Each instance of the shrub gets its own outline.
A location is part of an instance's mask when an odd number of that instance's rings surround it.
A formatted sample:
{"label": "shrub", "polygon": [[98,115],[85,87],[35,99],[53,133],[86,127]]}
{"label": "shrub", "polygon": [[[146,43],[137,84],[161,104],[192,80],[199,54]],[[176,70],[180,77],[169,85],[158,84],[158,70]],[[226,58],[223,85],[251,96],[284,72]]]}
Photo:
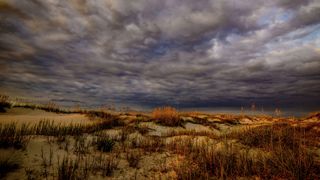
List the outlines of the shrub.
{"label": "shrub", "polygon": [[177,110],[175,108],[167,106],[168,107],[161,107],[155,108],[152,112],[152,118],[156,120],[159,123],[168,126],[180,126],[182,123],[182,121]]}
{"label": "shrub", "polygon": [[97,148],[99,151],[106,152],[110,152],[112,151],[115,144],[115,140],[114,140],[107,135],[99,135],[93,142],[93,143]]}

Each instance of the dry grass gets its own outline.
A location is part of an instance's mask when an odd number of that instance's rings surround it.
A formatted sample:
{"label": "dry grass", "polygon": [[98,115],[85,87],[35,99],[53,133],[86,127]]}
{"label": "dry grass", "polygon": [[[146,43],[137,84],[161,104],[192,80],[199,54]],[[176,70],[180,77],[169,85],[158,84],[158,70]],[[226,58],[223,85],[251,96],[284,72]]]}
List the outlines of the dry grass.
{"label": "dry grass", "polygon": [[290,149],[294,149],[298,147],[298,144],[305,143],[308,145],[315,145],[317,140],[319,140],[320,134],[311,127],[317,127],[318,123],[311,123],[311,125],[304,126],[300,125],[293,126],[288,122],[282,122],[280,123],[275,123],[271,125],[268,125],[244,129],[243,131],[233,132],[227,135],[230,138],[234,138],[239,140],[239,142],[250,147],[255,147],[273,150],[274,147],[279,146],[283,146]]}
{"label": "dry grass", "polygon": [[112,175],[114,170],[117,169],[119,161],[118,158],[120,157],[116,154],[110,154],[106,155],[101,153],[99,155],[95,155],[82,156],[78,154],[75,156],[69,154],[65,156],[61,159],[57,155],[58,161],[51,164],[47,162],[45,166],[42,167],[42,170],[39,171],[39,167],[27,168],[25,170],[27,179],[48,179],[71,180],[82,180],[90,179],[90,175],[98,175],[104,179],[108,176]]}
{"label": "dry grass", "polygon": [[51,120],[43,120],[36,124],[32,125],[26,124],[24,123],[20,125],[14,122],[9,124],[4,124],[0,123],[0,148],[10,148],[12,147],[16,149],[21,149],[25,148],[33,134],[34,135],[52,136],[56,137],[60,140],[64,140],[66,136],[71,135],[69,136],[74,136],[79,137],[86,133],[92,133],[106,129],[109,129],[113,127],[122,125],[118,118],[114,118],[112,119],[102,120],[96,123],[92,124],[70,124],[66,125],[53,123],[55,122]]}
{"label": "dry grass", "polygon": [[146,152],[161,152],[165,150],[165,142],[163,138],[157,137],[146,137],[148,138],[138,139],[132,139],[131,142],[131,148],[140,148],[144,150]]}
{"label": "dry grass", "polygon": [[240,149],[233,145],[226,142],[221,149],[217,149],[213,146],[207,143],[201,144],[196,144],[194,138],[177,138],[168,144],[166,148],[173,152],[182,155],[184,159],[175,169],[179,179],[208,179],[209,177],[213,177],[225,179],[237,179],[241,177],[257,177],[263,179],[277,179],[281,178],[298,179],[315,179],[319,178],[319,165],[314,162],[315,155],[311,152],[302,146],[300,146],[293,150],[287,149],[280,146],[269,153],[258,151],[254,153],[248,149]]}
{"label": "dry grass", "polygon": [[0,178],[4,178],[5,177],[7,173],[17,170],[21,165],[21,159],[19,155],[15,151],[13,152],[8,153],[2,152],[0,154]]}
{"label": "dry grass", "polygon": [[206,113],[195,111],[186,111],[188,112],[182,112],[181,113],[180,112],[181,116],[192,117],[197,117],[201,115],[206,115]]}
{"label": "dry grass", "polygon": [[98,137],[93,140],[93,145],[97,147],[96,148],[100,151],[105,152],[110,152],[112,151],[115,144],[116,143],[115,140],[108,136],[109,135],[104,134],[100,134]]}
{"label": "dry grass", "polygon": [[17,123],[11,123],[9,124],[0,124],[0,148],[8,148],[12,147],[16,149],[21,149],[25,148],[28,143],[30,139],[31,138],[26,135],[28,135],[30,130],[28,125],[24,124],[19,127],[18,128]]}
{"label": "dry grass", "polygon": [[311,113],[310,113],[308,117],[305,119],[310,119],[315,118],[316,119],[320,119],[320,112],[313,112]]}
{"label": "dry grass", "polygon": [[306,148],[301,144],[299,144],[296,148],[292,149],[288,149],[284,147],[280,146],[277,146],[272,152],[272,156],[271,158],[273,167],[277,167],[277,173],[281,174],[285,177],[291,177],[294,179],[314,179],[319,178],[320,167],[319,164],[316,164],[315,159],[316,155],[311,151]]}
{"label": "dry grass", "polygon": [[126,156],[126,158],[129,164],[129,167],[137,168],[142,155],[142,152],[140,150],[137,149],[133,150],[127,151]]}
{"label": "dry grass", "polygon": [[[53,160],[61,154],[52,155],[57,151],[50,149],[49,159],[42,150],[38,156],[42,158],[42,165],[46,173],[41,173],[33,179],[89,179],[93,176],[114,176],[111,178],[117,178],[124,173],[127,167],[130,171],[132,168],[143,169],[139,173],[144,171],[146,164],[141,163],[150,160],[142,156],[150,153],[163,154],[160,158],[175,157],[181,158],[172,166],[169,162],[165,172],[175,172],[177,179],[284,179],[320,179],[320,167],[317,156],[313,150],[319,148],[320,132],[320,123],[316,121],[284,121],[262,126],[255,124],[251,127],[243,129],[239,131],[220,136],[211,131],[181,130],[170,127],[171,131],[160,137],[149,135],[150,127],[139,123],[151,118],[143,116],[142,120],[138,118],[133,121],[123,121],[124,117],[102,111],[89,111],[81,110],[81,113],[96,121],[89,124],[70,124],[64,125],[45,120],[31,126],[14,124],[0,125],[0,148],[24,148],[31,137],[38,135],[45,136],[67,144],[65,150],[68,156],[61,156],[58,162]],[[162,125],[169,126],[182,126],[181,114],[175,108],[169,107],[155,108],[151,115],[152,119]],[[219,123],[227,124],[231,127],[236,125],[241,128],[239,117],[230,115],[222,115],[198,117],[198,113],[192,112],[187,116],[194,116],[193,121],[208,127],[214,127]],[[9,158],[0,157],[0,179],[7,173],[19,167],[19,163],[13,162]],[[46,108],[53,111],[58,107],[53,104],[48,104]],[[32,177],[33,169],[26,169],[27,176]],[[217,118],[219,121],[209,121],[208,118]],[[75,141],[70,146],[68,139]],[[110,132],[102,130],[116,128]],[[8,99],[4,97],[2,101],[7,103]],[[68,151],[68,146],[72,147],[72,151]],[[311,117],[317,119],[317,114]],[[160,166],[156,171],[162,171]],[[117,168],[122,169],[114,173]],[[120,134],[111,134],[115,132]]]}
{"label": "dry grass", "polygon": [[65,108],[63,108],[55,103],[54,102],[50,102],[42,104],[23,103],[12,102],[10,102],[11,107],[17,107],[26,108],[34,110],[37,109],[42,110],[47,112],[51,112],[65,114],[78,113],[82,113],[81,111],[77,110],[77,111]]}
{"label": "dry grass", "polygon": [[172,107],[167,106],[165,107],[161,107],[155,108],[152,112],[152,118],[156,120],[159,123],[163,125],[170,126],[180,126],[182,123],[182,121],[180,117],[179,113],[176,109]]}
{"label": "dry grass", "polygon": [[166,137],[181,136],[185,135],[194,137],[197,136],[203,136],[208,137],[213,139],[217,139],[218,137],[215,133],[208,131],[204,131],[188,130],[173,130],[169,131],[166,135],[163,135]]}

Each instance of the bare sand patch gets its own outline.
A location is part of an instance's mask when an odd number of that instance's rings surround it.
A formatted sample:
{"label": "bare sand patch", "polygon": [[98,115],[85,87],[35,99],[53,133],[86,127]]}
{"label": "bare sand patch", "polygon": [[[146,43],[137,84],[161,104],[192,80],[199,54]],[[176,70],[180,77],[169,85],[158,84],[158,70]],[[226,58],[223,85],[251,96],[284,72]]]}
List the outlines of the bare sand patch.
{"label": "bare sand patch", "polygon": [[23,108],[11,108],[5,113],[0,113],[0,123],[10,123],[15,122],[19,124],[25,123],[30,124],[34,124],[39,122],[43,120],[51,120],[56,124],[60,124],[65,125],[74,123],[75,124],[90,124],[94,122],[89,120],[85,115],[81,114],[60,114],[51,112],[47,112],[42,110],[35,110]]}

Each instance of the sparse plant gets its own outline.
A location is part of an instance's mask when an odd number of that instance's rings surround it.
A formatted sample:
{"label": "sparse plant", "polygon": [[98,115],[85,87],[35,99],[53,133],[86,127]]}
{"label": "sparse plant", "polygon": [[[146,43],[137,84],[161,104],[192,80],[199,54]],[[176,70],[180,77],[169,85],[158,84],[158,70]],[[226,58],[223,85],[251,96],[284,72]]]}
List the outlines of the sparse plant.
{"label": "sparse plant", "polygon": [[8,148],[12,147],[16,149],[21,149],[25,148],[28,143],[30,139],[30,138],[31,137],[27,136],[29,132],[29,126],[26,124],[22,124],[19,128],[17,124],[18,123],[11,123],[9,124],[0,124],[0,147],[3,148]]}
{"label": "sparse plant", "polygon": [[27,180],[31,180],[40,179],[38,171],[34,170],[36,169],[30,168],[28,168],[28,167],[24,169],[25,171],[26,176]]}
{"label": "sparse plant", "polygon": [[133,139],[131,143],[131,146],[134,148],[142,148],[144,151],[149,152],[162,152],[164,150],[165,146],[165,144],[164,139],[163,139],[159,137],[146,137],[148,138],[137,139]]}
{"label": "sparse plant", "polygon": [[52,166],[53,155],[53,151],[50,145],[49,153],[49,157],[47,157],[47,153],[45,153],[43,147],[41,149],[41,156],[42,162],[41,164],[42,168],[41,175],[45,178],[47,179],[49,175],[49,170],[47,169],[51,166]]}
{"label": "sparse plant", "polygon": [[95,172],[96,171],[101,171],[103,176],[110,176],[112,175],[114,170],[117,169],[119,161],[117,158],[119,156],[112,154],[108,156],[107,156],[100,154],[99,156],[94,159],[92,170]]}
{"label": "sparse plant", "polygon": [[107,120],[115,118],[115,116],[110,113],[103,111],[96,111],[92,110],[87,112],[86,111],[86,116],[89,117],[90,120],[94,120],[99,119]]}
{"label": "sparse plant", "polygon": [[89,142],[85,136],[77,136],[75,137],[74,152],[79,155],[87,154],[89,151],[89,149],[91,142]]}
{"label": "sparse plant", "polygon": [[75,161],[67,157],[64,157],[61,163],[59,163],[58,170],[58,179],[61,180],[68,180],[83,179],[86,177],[82,177],[77,173],[79,170],[79,161],[77,160]]}
{"label": "sparse plant", "polygon": [[43,167],[47,167],[52,165],[53,155],[53,151],[51,147],[50,146],[49,153],[49,157],[46,156],[47,153],[45,153],[43,147],[41,149],[41,153],[42,165]]}
{"label": "sparse plant", "polygon": [[169,132],[161,137],[167,137],[180,136],[184,135],[193,136],[201,136],[208,137],[213,139],[217,139],[219,137],[216,134],[210,131],[204,131],[188,130],[170,130],[172,131],[167,131]]}
{"label": "sparse plant", "polygon": [[66,137],[68,136],[62,135],[64,136],[58,136],[56,140],[57,145],[58,143],[59,149],[62,149],[66,151],[67,152],[69,152],[70,142],[71,144],[70,138]]}
{"label": "sparse plant", "polygon": [[11,103],[9,101],[9,96],[4,95],[0,95],[0,112],[6,112],[6,108],[10,108],[11,107]]}
{"label": "sparse plant", "polygon": [[148,126],[144,125],[136,125],[135,128],[141,135],[143,135],[147,134],[150,130],[150,128]]}
{"label": "sparse plant", "polygon": [[184,159],[182,162],[176,163],[174,167],[173,168],[177,175],[177,179],[181,180],[185,180],[202,179],[209,179],[209,174],[205,172],[201,171],[201,170],[197,163],[195,163],[189,160]]}
{"label": "sparse plant", "polygon": [[140,151],[138,150],[130,150],[132,151],[127,151],[126,154],[126,158],[128,162],[130,167],[137,168],[138,165],[141,158],[141,154],[142,155]]}
{"label": "sparse plant", "polygon": [[4,178],[7,174],[8,173],[17,170],[19,167],[20,169],[21,160],[19,154],[16,153],[16,151],[8,153],[6,152],[1,152],[0,155],[0,178]]}
{"label": "sparse plant", "polygon": [[106,176],[110,176],[112,175],[114,170],[116,169],[118,165],[118,161],[114,158],[116,157],[107,157],[101,165],[103,175]]}
{"label": "sparse plant", "polygon": [[127,126],[123,128],[122,128],[119,134],[118,140],[122,143],[124,143],[127,139],[129,135],[129,134],[134,133],[135,129],[135,128],[131,126]]}

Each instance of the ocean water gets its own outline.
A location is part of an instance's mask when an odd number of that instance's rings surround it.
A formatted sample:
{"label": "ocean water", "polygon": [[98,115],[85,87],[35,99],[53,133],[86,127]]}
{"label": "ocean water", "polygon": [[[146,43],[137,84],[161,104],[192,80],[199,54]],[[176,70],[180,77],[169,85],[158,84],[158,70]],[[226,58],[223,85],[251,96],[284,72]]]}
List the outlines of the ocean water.
{"label": "ocean water", "polygon": [[290,117],[305,117],[309,115],[311,114],[309,113],[320,111],[320,108],[311,108],[307,109],[301,108],[279,108],[280,112],[278,115],[277,115],[276,110],[275,108],[266,108],[262,109],[262,108],[253,110],[249,108],[243,108],[241,111],[241,108],[226,107],[222,107],[216,108],[218,107],[214,107],[210,108],[189,108],[179,109],[182,111],[195,111],[213,114],[228,114],[241,115],[242,113],[248,115],[268,115],[273,116]]}

